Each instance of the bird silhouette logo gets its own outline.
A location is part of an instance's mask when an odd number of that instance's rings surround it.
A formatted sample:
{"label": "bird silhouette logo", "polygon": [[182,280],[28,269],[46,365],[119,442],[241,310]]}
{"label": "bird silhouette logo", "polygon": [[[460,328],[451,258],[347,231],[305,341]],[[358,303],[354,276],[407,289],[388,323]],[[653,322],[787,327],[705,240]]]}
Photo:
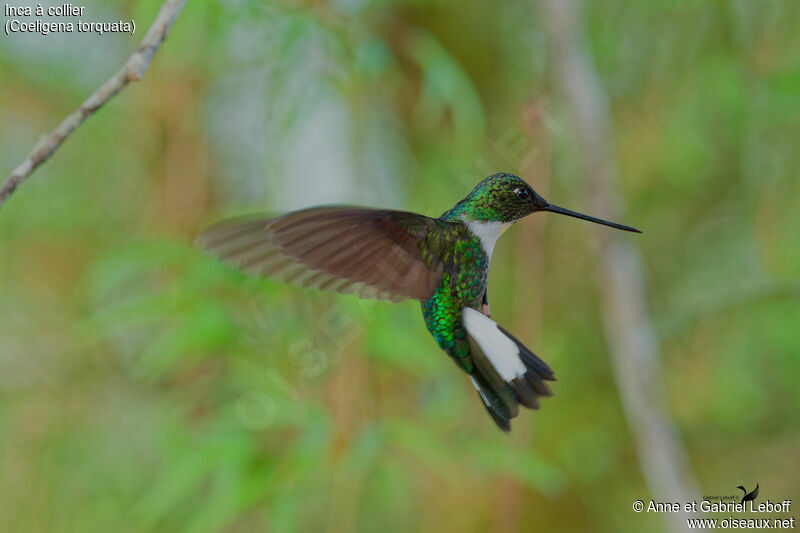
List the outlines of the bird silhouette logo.
{"label": "bird silhouette logo", "polygon": [[744,494],[742,498],[740,504],[749,501],[753,501],[758,495],[759,491],[759,487],[758,482],[756,487],[753,491],[748,493],[748,491],[741,485],[736,488],[742,490]]}

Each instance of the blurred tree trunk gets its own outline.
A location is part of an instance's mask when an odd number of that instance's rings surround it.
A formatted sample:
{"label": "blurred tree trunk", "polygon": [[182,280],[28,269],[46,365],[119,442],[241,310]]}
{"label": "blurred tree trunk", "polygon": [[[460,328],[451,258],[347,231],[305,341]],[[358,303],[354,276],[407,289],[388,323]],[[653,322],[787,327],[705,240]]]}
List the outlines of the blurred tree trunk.
{"label": "blurred tree trunk", "polygon": [[[593,241],[598,244],[601,264],[598,280],[602,297],[604,327],[627,420],[636,442],[642,472],[654,498],[659,501],[684,503],[696,499],[699,491],[679,434],[670,419],[665,403],[660,373],[659,346],[648,308],[642,261],[634,236],[594,225]],[[579,5],[573,0],[539,0],[540,10],[546,30],[552,71],[557,88],[570,111],[582,167],[587,176],[593,215],[612,220],[624,220],[624,205],[616,184],[618,172],[610,144],[611,130],[607,97],[583,42],[580,26]],[[684,531],[687,527],[684,513],[666,513],[664,517],[667,530]]]}

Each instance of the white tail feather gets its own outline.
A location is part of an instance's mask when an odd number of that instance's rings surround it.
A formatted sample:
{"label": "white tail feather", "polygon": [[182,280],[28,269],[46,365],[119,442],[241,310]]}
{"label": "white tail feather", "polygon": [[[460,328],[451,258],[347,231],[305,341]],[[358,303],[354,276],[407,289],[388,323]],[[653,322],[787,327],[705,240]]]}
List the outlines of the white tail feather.
{"label": "white tail feather", "polygon": [[520,357],[519,349],[515,342],[500,330],[495,322],[477,310],[470,308],[464,308],[462,315],[464,326],[469,334],[479,346],[497,372],[504,381],[509,382],[515,378],[524,376],[526,372],[526,367]]}

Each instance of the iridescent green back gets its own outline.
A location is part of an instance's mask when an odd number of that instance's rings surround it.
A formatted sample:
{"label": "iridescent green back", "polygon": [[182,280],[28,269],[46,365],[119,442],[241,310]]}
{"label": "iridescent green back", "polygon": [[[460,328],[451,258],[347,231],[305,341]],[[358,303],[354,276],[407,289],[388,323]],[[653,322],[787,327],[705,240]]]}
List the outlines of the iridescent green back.
{"label": "iridescent green back", "polygon": [[462,308],[467,307],[479,308],[487,285],[489,260],[479,239],[474,236],[462,222],[449,222],[448,241],[437,250],[444,260],[446,265],[441,284],[429,300],[422,302],[423,316],[427,327],[441,348],[459,362],[467,372],[472,373],[472,362],[469,357],[470,349],[462,323]]}

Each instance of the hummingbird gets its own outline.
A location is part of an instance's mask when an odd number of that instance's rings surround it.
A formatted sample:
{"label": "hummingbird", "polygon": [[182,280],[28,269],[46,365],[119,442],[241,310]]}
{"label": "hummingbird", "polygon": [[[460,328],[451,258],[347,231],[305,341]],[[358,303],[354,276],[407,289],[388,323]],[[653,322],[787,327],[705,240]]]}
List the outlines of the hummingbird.
{"label": "hummingbird", "polygon": [[209,253],[247,273],[300,286],[398,302],[408,299],[420,300],[425,324],[438,345],[469,378],[488,414],[502,431],[510,431],[510,420],[519,414],[519,406],[538,410],[540,397],[553,395],[546,382],[556,380],[550,367],[511,333],[491,319],[487,290],[489,269],[494,247],[499,237],[516,222],[536,212],[556,213],[639,234],[637,229],[586,215],[549,203],[516,174],[496,173],[483,180],[464,198],[438,218],[403,211],[341,206],[323,206],[294,211],[275,218],[259,215],[222,221],[201,233],[196,242]]}

